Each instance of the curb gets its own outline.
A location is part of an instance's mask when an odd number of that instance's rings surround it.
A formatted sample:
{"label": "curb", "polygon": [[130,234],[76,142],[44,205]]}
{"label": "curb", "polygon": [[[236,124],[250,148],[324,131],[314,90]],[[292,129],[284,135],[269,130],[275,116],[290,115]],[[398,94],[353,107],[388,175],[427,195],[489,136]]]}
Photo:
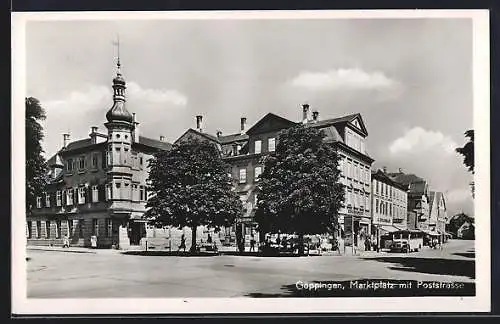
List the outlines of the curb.
{"label": "curb", "polygon": [[96,254],[98,253],[94,251],[78,250],[71,250],[47,248],[38,248],[28,247],[27,250],[38,251],[45,251],[56,252],[75,253],[83,253]]}

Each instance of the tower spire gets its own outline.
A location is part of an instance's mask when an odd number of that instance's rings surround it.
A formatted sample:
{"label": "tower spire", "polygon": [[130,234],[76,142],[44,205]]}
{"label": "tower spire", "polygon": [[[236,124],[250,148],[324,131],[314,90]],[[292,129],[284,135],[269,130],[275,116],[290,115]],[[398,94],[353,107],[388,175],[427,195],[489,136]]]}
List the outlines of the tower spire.
{"label": "tower spire", "polygon": [[120,70],[121,66],[120,57],[120,46],[119,35],[117,35],[117,40],[113,41],[113,45],[117,46],[117,74],[113,81],[113,87],[112,85],[114,91],[113,98],[114,103],[112,108],[108,112],[106,115],[107,121],[119,121],[117,120],[125,121],[132,124],[133,120],[132,115],[128,112],[125,106],[125,94],[126,84],[125,80],[122,75]]}

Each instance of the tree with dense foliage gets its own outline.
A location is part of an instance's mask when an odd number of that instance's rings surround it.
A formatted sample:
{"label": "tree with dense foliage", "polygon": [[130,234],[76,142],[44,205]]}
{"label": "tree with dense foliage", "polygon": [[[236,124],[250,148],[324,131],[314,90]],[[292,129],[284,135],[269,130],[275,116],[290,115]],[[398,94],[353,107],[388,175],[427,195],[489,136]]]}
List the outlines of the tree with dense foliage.
{"label": "tree with dense foliage", "polygon": [[211,143],[194,139],[173,145],[171,150],[158,153],[150,162],[149,189],[153,196],[147,202],[146,216],[154,225],[169,225],[180,228],[187,226],[192,229],[192,238],[191,253],[196,252],[196,230],[198,226],[204,225],[217,231],[223,226],[231,226],[237,217],[241,215],[243,210],[242,204],[238,196],[232,189],[231,179],[227,174],[227,166],[222,160],[217,147]]}
{"label": "tree with dense foliage", "polygon": [[36,205],[36,197],[41,196],[46,184],[46,172],[47,170],[46,161],[43,155],[44,152],[42,148],[41,143],[44,137],[43,128],[40,122],[46,118],[45,112],[37,98],[30,97],[25,99],[25,127],[26,149],[26,209],[27,213],[31,213],[31,211]]}
{"label": "tree with dense foliage", "polygon": [[[462,147],[460,147],[456,148],[456,152],[463,156],[463,162],[466,167],[467,167],[468,171],[474,174],[474,166],[475,168],[474,159],[474,130],[468,130],[463,134],[468,138],[468,142]],[[474,198],[475,189],[474,182],[473,180],[470,184],[471,186],[472,195]]]}
{"label": "tree with dense foliage", "polygon": [[298,124],[299,125],[281,131],[278,135],[276,151],[263,159],[264,166],[258,186],[258,205],[256,213],[256,217],[261,233],[287,233],[299,235],[299,255],[304,254],[304,235],[332,232],[338,225],[338,211],[343,206],[344,196],[344,185],[339,182],[340,171],[338,167],[339,161],[339,156],[332,144],[324,141],[325,134],[318,129]]}

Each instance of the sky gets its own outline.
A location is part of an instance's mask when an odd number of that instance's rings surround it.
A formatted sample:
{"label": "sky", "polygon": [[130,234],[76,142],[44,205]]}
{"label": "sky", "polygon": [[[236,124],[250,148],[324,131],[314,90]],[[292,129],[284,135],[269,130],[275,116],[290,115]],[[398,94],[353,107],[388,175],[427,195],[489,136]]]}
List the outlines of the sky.
{"label": "sky", "polygon": [[269,111],[298,122],[301,118],[301,105],[305,102],[319,112],[320,120],[360,112],[368,130],[367,147],[370,156],[375,159],[374,168],[387,167],[389,171],[401,170],[428,179],[431,189],[446,193],[449,214],[463,211],[473,215],[473,203],[469,186],[472,176],[462,164],[462,158],[453,150],[467,142],[463,132],[473,127],[472,57],[472,20],[459,18],[391,19],[183,20],[87,21],[30,21],[26,27],[26,95],[38,98],[46,111],[44,149],[48,159],[62,146],[62,133],[69,132],[72,140],[87,138],[92,125],[105,132],[105,114],[112,105],[112,79],[116,73],[116,47],[113,43],[119,33],[122,73],[127,82],[127,110],[136,113],[142,135],[158,139],[161,134],[171,143],[187,129],[196,126],[195,115],[203,115],[204,130],[214,134],[219,129],[225,134],[239,132],[240,117],[246,117],[249,128]]}

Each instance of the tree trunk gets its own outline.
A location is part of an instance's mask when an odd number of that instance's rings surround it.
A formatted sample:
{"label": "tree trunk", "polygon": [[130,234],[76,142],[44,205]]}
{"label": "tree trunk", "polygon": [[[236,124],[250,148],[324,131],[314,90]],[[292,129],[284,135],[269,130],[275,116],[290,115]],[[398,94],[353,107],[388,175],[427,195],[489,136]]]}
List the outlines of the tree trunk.
{"label": "tree trunk", "polygon": [[298,250],[298,254],[299,256],[303,256],[304,254],[304,234],[300,233],[298,236],[299,245]]}
{"label": "tree trunk", "polygon": [[195,254],[196,252],[196,234],[197,226],[192,226],[191,231],[192,229],[192,241],[190,250],[191,254]]}

